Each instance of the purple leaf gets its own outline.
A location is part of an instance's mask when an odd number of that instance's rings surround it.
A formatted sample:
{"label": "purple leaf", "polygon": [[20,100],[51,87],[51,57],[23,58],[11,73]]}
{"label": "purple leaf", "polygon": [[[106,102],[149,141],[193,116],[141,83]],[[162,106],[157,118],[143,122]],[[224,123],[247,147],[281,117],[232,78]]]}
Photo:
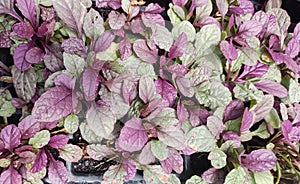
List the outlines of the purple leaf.
{"label": "purple leaf", "polygon": [[157,48],[151,49],[147,44],[145,40],[139,39],[140,40],[136,40],[133,45],[133,49],[138,57],[140,57],[142,60],[152,64],[157,62],[158,58],[158,50]]}
{"label": "purple leaf", "polygon": [[206,4],[208,0],[192,0],[192,2],[189,10],[189,14],[192,14],[194,10],[198,7],[202,6]]}
{"label": "purple leaf", "polygon": [[132,180],[135,176],[137,171],[136,169],[136,165],[134,161],[132,159],[128,158],[127,159],[123,159],[123,162],[122,163],[124,168],[126,172],[125,180]]}
{"label": "purple leaf", "polygon": [[39,62],[43,60],[44,56],[45,55],[43,50],[42,50],[38,47],[34,47],[30,49],[26,52],[25,59],[28,63],[34,64]]}
{"label": "purple leaf", "polygon": [[56,86],[66,87],[66,88],[71,90],[75,88],[75,81],[72,79],[73,78],[63,73],[61,74],[56,77],[55,76],[54,82]]}
{"label": "purple leaf", "polygon": [[210,183],[217,183],[219,184],[224,183],[225,173],[223,170],[213,168],[209,168],[211,169],[206,170],[201,176],[205,182]]}
{"label": "purple leaf", "polygon": [[108,49],[110,46],[115,37],[112,32],[112,31],[107,30],[109,31],[106,31],[101,35],[100,36],[97,40],[95,44],[95,46],[94,50],[97,54],[97,52],[102,52]]}
{"label": "purple leaf", "polygon": [[12,105],[17,108],[21,108],[20,109],[24,107],[26,104],[27,103],[23,100],[19,98],[12,98],[11,101]]}
{"label": "purple leaf", "polygon": [[96,7],[100,8],[104,7],[108,7],[108,6],[114,9],[115,10],[120,8],[121,6],[121,0],[96,0]]}
{"label": "purple leaf", "polygon": [[189,72],[189,68],[183,65],[176,63],[174,63],[174,64],[167,67],[167,71],[168,71],[174,75],[176,76],[183,77]]}
{"label": "purple leaf", "polygon": [[50,161],[48,169],[48,176],[51,183],[60,184],[67,184],[67,181],[69,177],[68,171],[63,162],[59,161],[54,159],[52,155],[50,155]]}
{"label": "purple leaf", "polygon": [[171,174],[172,170],[179,174],[183,172],[183,160],[182,156],[178,153],[178,151],[172,148],[169,148],[169,154],[166,160],[160,161],[161,165],[163,169],[167,174]]}
{"label": "purple leaf", "polygon": [[294,125],[290,133],[289,134],[289,140],[293,142],[299,142],[300,140],[300,128],[299,124],[295,126]]}
{"label": "purple leaf", "polygon": [[133,81],[129,80],[124,79],[126,80],[123,81],[122,90],[122,94],[125,101],[129,106],[138,94],[137,87],[137,86]]}
{"label": "purple leaf", "polygon": [[43,94],[42,95],[35,103],[32,112],[33,117],[39,121],[44,122],[50,122],[55,121],[70,114],[73,110],[72,105],[72,91],[64,87],[55,87],[51,88]]}
{"label": "purple leaf", "polygon": [[257,172],[261,172],[268,171],[274,168],[275,168],[277,160],[276,155],[272,152],[266,149],[259,149],[251,152],[246,158],[242,159],[242,164],[247,168],[252,171]]}
{"label": "purple leaf", "polygon": [[141,19],[142,18],[136,18],[132,20],[130,26],[131,31],[134,33],[139,33],[143,32],[146,28]]}
{"label": "purple leaf", "polygon": [[299,23],[295,26],[294,31],[294,36],[293,34],[294,38],[296,38],[299,42],[300,40],[300,23]]}
{"label": "purple leaf", "polygon": [[111,11],[108,16],[108,21],[110,28],[115,29],[113,30],[118,30],[122,28],[125,25],[126,17],[122,12],[121,14],[115,11]]}
{"label": "purple leaf", "polygon": [[32,166],[30,170],[33,174],[34,173],[41,171],[44,167],[46,167],[48,160],[47,156],[45,152],[45,149],[43,148],[41,149],[40,149],[36,156]]}
{"label": "purple leaf", "polygon": [[19,158],[19,162],[23,164],[28,164],[32,163],[36,156],[36,154],[31,151],[24,151],[22,152],[21,152],[18,154]]}
{"label": "purple leaf", "polygon": [[157,14],[162,13],[164,11],[164,7],[163,9],[158,3],[151,3],[146,7],[144,12],[146,13]]}
{"label": "purple leaf", "polygon": [[11,152],[13,152],[13,149],[20,145],[21,141],[21,133],[17,126],[12,124],[11,124],[9,125],[8,125],[1,130],[0,137],[4,144],[4,147],[10,151]]}
{"label": "purple leaf", "polygon": [[121,59],[123,60],[127,60],[132,54],[132,48],[131,44],[127,38],[126,37],[120,42],[119,46],[119,50],[121,55]]}
{"label": "purple leaf", "polygon": [[229,62],[231,64],[233,60],[237,59],[238,55],[238,53],[236,49],[233,45],[232,43],[228,43],[228,41],[223,40],[222,42],[221,40],[220,47],[220,48],[222,52],[225,57]]}
{"label": "purple leaf", "polygon": [[8,31],[4,30],[5,31],[1,31],[0,34],[0,48],[10,48],[13,44],[12,40],[10,38],[10,33],[12,32]]}
{"label": "purple leaf", "polygon": [[177,109],[177,116],[180,122],[184,122],[188,120],[189,114],[187,110],[184,105],[181,104],[181,100],[178,100]]}
{"label": "purple leaf", "polygon": [[113,150],[105,145],[97,144],[91,144],[87,146],[87,154],[93,159],[101,161],[104,157],[107,157],[115,154]]}
{"label": "purple leaf", "polygon": [[58,123],[58,121],[55,121],[51,122],[40,122],[40,125],[41,129],[45,129],[50,130],[54,129],[57,125]]}
{"label": "purple leaf", "polygon": [[240,99],[236,99],[232,101],[226,106],[226,108],[225,109],[223,121],[225,122],[229,120],[233,120],[239,118],[243,113],[244,109],[244,105],[243,101],[239,100]]}
{"label": "purple leaf", "polygon": [[22,38],[28,39],[32,37],[34,35],[34,31],[32,27],[29,23],[23,22],[18,23],[14,24],[12,28],[14,33],[18,36]]}
{"label": "purple leaf", "polygon": [[244,65],[244,69],[243,73],[239,76],[239,79],[242,79],[248,77],[255,77],[259,78],[263,76],[265,74],[266,74],[269,69],[269,65],[264,64],[259,62],[257,62],[257,64],[253,66],[250,66]]}
{"label": "purple leaf", "polygon": [[174,86],[172,85],[167,81],[163,79],[159,78],[155,81],[156,88],[156,92],[162,96],[162,98],[168,101],[170,107],[174,105],[177,96],[177,92]]}
{"label": "purple leaf", "polygon": [[51,137],[49,143],[48,141],[48,145],[52,147],[53,148],[58,149],[62,147],[68,143],[69,139],[68,135],[60,134],[56,135],[55,135]]}
{"label": "purple leaf", "polygon": [[176,79],[176,83],[179,90],[183,96],[189,97],[193,97],[195,92],[194,89],[194,87],[192,83],[188,78],[182,77],[177,77]]}
{"label": "purple leaf", "polygon": [[296,39],[297,38],[292,38],[287,45],[285,52],[286,54],[292,58],[293,58],[297,56],[298,56],[300,49],[300,40]]}
{"label": "purple leaf", "polygon": [[82,39],[74,38],[70,38],[65,40],[64,40],[61,46],[64,51],[69,54],[77,54],[81,56],[86,54],[87,50],[87,46],[86,48],[84,41],[80,40]]}
{"label": "purple leaf", "polygon": [[34,0],[16,0],[18,7],[18,8],[24,16],[26,18],[30,21],[32,25],[35,25],[36,8],[36,5]]}
{"label": "purple leaf", "polygon": [[261,80],[259,81],[254,83],[255,87],[256,87],[261,90],[265,92],[274,96],[276,96],[280,98],[284,98],[287,97],[288,93],[287,89],[285,87],[278,83],[274,81],[270,80]]}
{"label": "purple leaf", "polygon": [[261,120],[270,112],[273,107],[274,103],[274,97],[270,95],[265,95],[264,99],[260,102],[257,104],[256,105],[253,111],[255,114],[255,121],[254,121],[255,123]]}
{"label": "purple leaf", "polygon": [[30,138],[36,134],[37,132],[41,130],[40,125],[38,121],[31,116],[33,115],[30,115],[26,117],[18,124],[18,127],[22,135],[22,139],[26,139]]}
{"label": "purple leaf", "polygon": [[149,165],[149,164],[154,162],[155,161],[155,157],[152,152],[151,149],[151,145],[149,141],[144,147],[138,157],[139,163],[143,165]]}
{"label": "purple leaf", "polygon": [[97,96],[97,92],[100,81],[100,78],[96,70],[93,69],[89,67],[88,69],[87,67],[83,73],[82,80],[83,91],[85,96],[85,98],[87,101],[91,101],[95,100],[96,96]]}
{"label": "purple leaf", "polygon": [[139,86],[139,96],[143,101],[144,103],[148,103],[155,98],[156,89],[155,84],[153,80],[150,76],[145,76],[147,75],[140,77]]}
{"label": "purple leaf", "polygon": [[142,149],[145,144],[146,144],[148,140],[148,136],[146,131],[142,125],[142,120],[138,118],[132,118],[132,119],[126,122],[125,125],[121,130],[120,135],[118,139],[119,146],[124,150],[130,152],[138,151]]}
{"label": "purple leaf", "polygon": [[145,13],[143,13],[141,17],[143,21],[144,25],[146,25],[146,27],[152,27],[155,25],[153,24],[158,24],[162,26],[165,26],[165,21],[163,17],[159,14]]}
{"label": "purple leaf", "polygon": [[18,172],[18,171],[14,169],[13,165],[11,164],[9,168],[1,173],[0,179],[0,183],[3,184],[21,184],[22,182],[22,177]]}
{"label": "purple leaf", "polygon": [[248,38],[258,35],[261,32],[262,28],[262,24],[259,22],[255,20],[248,20],[250,21],[245,21],[239,28],[239,30],[238,35],[243,38],[245,39]]}
{"label": "purple leaf", "polygon": [[14,57],[14,63],[17,68],[21,71],[24,71],[30,68],[31,66],[31,64],[27,62],[25,58],[26,52],[30,49],[30,45],[27,43],[23,44],[21,44],[16,47],[15,49],[13,59]]}
{"label": "purple leaf", "polygon": [[227,0],[220,0],[216,1],[216,3],[217,7],[219,11],[219,12],[223,18],[224,18],[228,11],[229,5]]}
{"label": "purple leaf", "polygon": [[217,25],[221,30],[221,26],[220,21],[219,23],[217,19],[216,21],[216,18],[209,16],[207,17],[205,17],[200,20],[201,21],[193,24],[195,27],[199,27],[201,28],[206,25],[210,25],[214,24]]}
{"label": "purple leaf", "polygon": [[173,0],[173,2],[172,0],[173,4],[178,6],[184,8],[186,4],[188,1],[189,0]]}
{"label": "purple leaf", "polygon": [[47,69],[48,69],[52,72],[55,72],[61,70],[63,67],[63,58],[62,51],[60,45],[61,44],[55,43],[51,44],[53,45],[48,46],[48,48],[46,50],[46,54],[44,58],[44,62]]}
{"label": "purple leaf", "polygon": [[233,147],[235,148],[239,148],[241,144],[241,139],[240,137],[236,132],[232,131],[228,131],[224,133],[223,132],[222,138],[223,136],[224,141],[229,141],[227,140],[234,141],[234,143],[235,143]]}
{"label": "purple leaf", "polygon": [[288,141],[289,141],[289,134],[291,131],[293,127],[291,122],[288,120],[286,120],[282,122],[281,126],[282,130],[282,134],[283,134],[285,139]]}
{"label": "purple leaf", "polygon": [[190,109],[190,117],[189,119],[192,126],[195,127],[201,125],[206,125],[207,121],[207,119],[210,115],[210,114],[206,109],[202,109],[199,108],[195,109]]}
{"label": "purple leaf", "polygon": [[249,130],[252,126],[254,122],[255,118],[253,113],[248,110],[248,107],[246,107],[244,111],[244,112],[241,124],[240,131],[240,132],[244,132]]}
{"label": "purple leaf", "polygon": [[32,151],[33,149],[34,148],[30,145],[26,145],[19,147],[14,150],[15,155],[16,154],[20,154],[21,152],[28,151]]}
{"label": "purple leaf", "polygon": [[266,13],[262,11],[259,11],[254,14],[252,19],[258,21],[262,23],[263,27],[261,34],[261,36],[267,36],[272,33],[272,32],[276,25],[276,17],[274,15],[270,14],[266,14]]}
{"label": "purple leaf", "polygon": [[169,59],[173,59],[179,57],[180,57],[185,53],[187,41],[187,37],[185,33],[183,31],[178,37],[171,48],[170,47],[170,52],[168,53],[168,57]]}

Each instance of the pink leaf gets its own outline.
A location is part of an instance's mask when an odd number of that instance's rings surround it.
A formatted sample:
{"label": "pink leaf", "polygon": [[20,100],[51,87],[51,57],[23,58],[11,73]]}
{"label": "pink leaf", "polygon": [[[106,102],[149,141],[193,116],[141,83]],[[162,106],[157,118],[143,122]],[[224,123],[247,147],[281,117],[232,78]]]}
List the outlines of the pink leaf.
{"label": "pink leaf", "polygon": [[133,49],[138,57],[139,57],[144,61],[148,62],[149,63],[156,63],[158,59],[158,50],[157,48],[151,49],[148,46],[145,40],[139,39],[138,41],[137,39],[133,45]]}
{"label": "pink leaf", "polygon": [[115,30],[119,30],[120,29],[125,25],[126,17],[124,14],[121,14],[115,11],[111,11],[108,16],[108,22],[110,27]]}
{"label": "pink leaf", "polygon": [[13,59],[14,57],[14,63],[17,68],[21,71],[24,71],[30,68],[31,66],[31,64],[30,63],[26,61],[25,57],[26,53],[30,48],[30,45],[27,43],[23,44],[18,45],[15,49]]}
{"label": "pink leaf", "polygon": [[239,33],[238,31],[239,36],[245,39],[248,38],[255,36],[261,32],[262,28],[262,24],[260,22],[253,20],[248,20],[250,21],[245,21],[239,28]]}
{"label": "pink leaf", "polygon": [[72,105],[72,91],[64,87],[55,87],[51,88],[47,91],[36,101],[34,106],[32,112],[33,117],[39,121],[44,122],[50,122],[55,121],[70,114],[73,110]]}
{"label": "pink leaf", "polygon": [[96,70],[95,70],[91,68],[86,68],[84,72],[83,71],[82,81],[83,89],[85,97],[85,98],[87,101],[91,101],[95,100],[96,96],[97,96],[97,92],[100,81],[100,78]]}
{"label": "pink leaf", "polygon": [[16,0],[18,7],[18,8],[24,16],[26,18],[30,21],[32,25],[35,25],[36,8],[36,5],[34,0]]}
{"label": "pink leaf", "polygon": [[115,10],[120,8],[121,6],[121,0],[96,0],[96,5],[98,8],[107,7],[109,6],[110,7],[114,9]]}
{"label": "pink leaf", "polygon": [[189,72],[189,68],[183,65],[176,63],[173,64],[167,67],[167,71],[168,71],[174,75],[176,76],[183,77]]}
{"label": "pink leaf", "polygon": [[123,166],[126,172],[125,180],[132,180],[135,176],[137,171],[136,169],[136,165],[135,163],[132,159],[128,158],[127,159],[123,159]]}
{"label": "pink leaf", "polygon": [[102,52],[108,49],[110,46],[115,37],[112,32],[113,31],[106,31],[101,35],[100,36],[96,41],[95,46],[94,52],[95,50],[96,54],[98,52]]}
{"label": "pink leaf", "polygon": [[171,174],[172,170],[179,174],[183,172],[183,160],[182,156],[178,153],[178,151],[172,148],[169,148],[169,153],[168,158],[160,162],[164,171],[169,174]]}
{"label": "pink leaf", "polygon": [[249,130],[252,126],[254,122],[255,119],[253,113],[248,110],[248,107],[246,107],[244,111],[244,112],[241,124],[240,131],[240,132],[244,132]]}
{"label": "pink leaf", "polygon": [[121,59],[124,60],[128,59],[132,54],[132,48],[131,44],[127,38],[126,37],[120,42],[119,47],[120,52],[121,56]]}
{"label": "pink leaf", "polygon": [[275,168],[277,160],[276,156],[272,151],[265,149],[259,149],[251,152],[246,158],[242,159],[242,164],[247,168],[252,171],[256,172],[260,172],[269,171],[274,168]]}
{"label": "pink leaf", "polygon": [[169,54],[168,52],[168,57],[169,59],[173,59],[179,57],[180,57],[185,53],[187,41],[187,37],[185,33],[183,31],[178,37],[171,48]]}
{"label": "pink leaf", "polygon": [[244,67],[244,71],[243,72],[239,77],[239,79],[242,79],[248,77],[255,77],[259,78],[263,76],[265,74],[266,74],[269,69],[269,65],[264,64],[259,62],[256,62],[258,63],[254,66],[249,66],[245,65]]}
{"label": "pink leaf", "polygon": [[286,121],[283,121],[281,125],[282,133],[283,134],[285,139],[288,141],[289,141],[289,134],[291,131],[293,127],[291,122],[288,120],[284,120]]}
{"label": "pink leaf", "polygon": [[60,184],[67,184],[67,181],[69,177],[68,175],[68,171],[65,166],[63,162],[59,161],[54,159],[52,155],[50,155],[50,163],[48,169],[48,173],[49,179],[51,183]]}
{"label": "pink leaf", "polygon": [[254,83],[255,87],[256,87],[261,90],[265,92],[274,96],[276,96],[280,98],[284,98],[288,96],[288,92],[286,88],[280,84],[274,81],[270,80],[261,80],[259,81]]}
{"label": "pink leaf", "polygon": [[43,60],[44,56],[45,55],[43,50],[42,50],[38,47],[34,47],[30,49],[26,52],[25,59],[28,63],[34,64],[39,62]]}
{"label": "pink leaf", "polygon": [[223,40],[222,42],[221,40],[220,47],[220,48],[222,52],[225,57],[229,62],[231,64],[232,61],[236,59],[237,59],[238,55],[238,53],[236,49],[233,45],[232,43],[228,43],[227,41]]}
{"label": "pink leaf", "polygon": [[187,108],[185,108],[185,106],[181,104],[181,100],[178,100],[177,109],[177,116],[180,122],[184,122],[188,120],[189,114],[187,110]]}
{"label": "pink leaf", "polygon": [[80,39],[76,38],[71,38],[64,40],[61,46],[66,53],[73,54],[83,55],[86,54],[87,48],[85,45],[84,41]]}
{"label": "pink leaf", "polygon": [[75,88],[75,81],[72,79],[73,78],[63,73],[61,74],[56,77],[55,76],[54,82],[56,86],[66,87],[66,88],[71,90]]}
{"label": "pink leaf", "polygon": [[142,125],[142,120],[138,118],[132,118],[132,119],[126,122],[124,127],[121,130],[120,137],[119,135],[118,141],[120,148],[121,148],[126,151],[131,152],[137,151],[141,150],[148,140],[148,136],[146,132],[146,131]]}
{"label": "pink leaf", "polygon": [[56,135],[55,135],[51,137],[49,143],[48,141],[48,145],[56,149],[58,149],[62,147],[68,143],[69,139],[68,135],[60,134]]}
{"label": "pink leaf", "polygon": [[186,4],[188,1],[189,0],[173,0],[173,2],[172,0],[173,4],[178,6],[184,8]]}
{"label": "pink leaf", "polygon": [[13,152],[13,149],[20,145],[21,141],[21,133],[17,126],[12,124],[11,124],[9,125],[8,125],[1,130],[0,137],[4,144],[4,147],[10,151],[11,152]]}
{"label": "pink leaf", "polygon": [[22,182],[22,177],[18,172],[18,171],[14,169],[13,165],[9,165],[11,166],[6,170],[1,173],[0,180],[0,184],[21,184]]}
{"label": "pink leaf", "polygon": [[138,93],[137,90],[137,86],[133,81],[129,80],[124,79],[126,80],[123,81],[122,90],[122,94],[124,99],[126,103],[130,105],[133,100],[134,100]]}
{"label": "pink leaf", "polygon": [[14,24],[12,30],[13,28],[13,32],[17,34],[17,36],[21,37],[22,38],[28,39],[32,37],[34,35],[34,31],[32,27],[29,23],[23,22],[18,23]]}
{"label": "pink leaf", "polygon": [[224,133],[223,132],[222,138],[223,136],[224,141],[229,141],[227,140],[234,141],[235,143],[233,147],[235,148],[239,148],[241,144],[241,139],[240,137],[236,132],[232,131],[228,131]]}
{"label": "pink leaf", "polygon": [[285,53],[292,58],[293,58],[297,56],[298,56],[300,49],[300,40],[295,39],[297,38],[292,38],[288,43],[286,48]]}
{"label": "pink leaf", "polygon": [[152,78],[148,76],[144,75],[146,76],[142,76],[139,81],[139,96],[143,101],[144,103],[148,103],[155,98],[156,89],[155,84]]}
{"label": "pink leaf", "polygon": [[37,132],[41,130],[40,125],[38,121],[31,116],[33,115],[30,115],[26,117],[18,124],[18,127],[22,135],[22,139],[27,139],[33,137]]}
{"label": "pink leaf", "polygon": [[162,96],[162,98],[168,101],[170,107],[174,105],[177,95],[177,91],[174,86],[167,81],[163,79],[159,78],[155,81],[156,88],[156,92]]}
{"label": "pink leaf", "polygon": [[48,160],[47,156],[43,147],[42,150],[41,148],[37,154],[32,166],[30,171],[33,173],[39,172],[40,171],[45,167],[46,167]]}

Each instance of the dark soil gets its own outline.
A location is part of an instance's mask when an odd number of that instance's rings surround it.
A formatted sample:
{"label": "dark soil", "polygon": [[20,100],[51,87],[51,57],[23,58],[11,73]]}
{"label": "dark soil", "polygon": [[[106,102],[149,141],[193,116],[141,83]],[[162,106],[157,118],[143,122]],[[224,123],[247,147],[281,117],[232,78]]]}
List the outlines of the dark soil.
{"label": "dark soil", "polygon": [[111,165],[114,165],[118,163],[114,161],[105,161],[108,159],[104,159],[100,161],[95,160],[86,158],[82,158],[82,159],[78,161],[80,162],[72,163],[72,173],[76,175],[81,174],[93,174],[97,175],[104,174],[108,169]]}

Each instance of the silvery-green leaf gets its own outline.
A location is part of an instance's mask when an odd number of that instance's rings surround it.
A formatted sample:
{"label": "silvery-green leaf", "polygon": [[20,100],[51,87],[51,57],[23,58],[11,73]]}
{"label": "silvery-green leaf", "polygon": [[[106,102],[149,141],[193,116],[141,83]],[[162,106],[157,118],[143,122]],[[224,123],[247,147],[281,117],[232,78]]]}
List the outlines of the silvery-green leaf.
{"label": "silvery-green leaf", "polygon": [[106,50],[102,52],[98,52],[96,56],[97,59],[104,61],[114,61],[118,59],[118,57],[117,52],[119,48],[119,44],[118,44],[114,42],[112,42],[109,48]]}
{"label": "silvery-green leaf", "polygon": [[267,79],[275,81],[279,83],[281,82],[281,78],[282,78],[281,72],[279,66],[274,65],[270,65],[269,69],[266,74],[263,75],[262,79]]}
{"label": "silvery-green leaf", "polygon": [[149,77],[154,77],[156,76],[154,68],[152,64],[144,62],[142,62],[138,65],[136,73],[141,76],[146,75],[151,76]]}
{"label": "silvery-green leaf", "polygon": [[5,117],[9,117],[16,112],[16,108],[12,105],[11,100],[12,97],[9,91],[7,90],[6,90],[0,94],[0,116]]}
{"label": "silvery-green leaf", "polygon": [[76,55],[72,54],[63,53],[63,59],[64,65],[67,71],[71,74],[75,76],[76,76],[82,73],[85,66],[85,62],[84,59]]}
{"label": "silvery-green leaf", "polygon": [[173,10],[180,19],[183,20],[185,19],[186,14],[183,8],[179,6],[175,5],[172,7]]}
{"label": "silvery-green leaf", "polygon": [[287,12],[286,10],[279,8],[274,8],[270,10],[266,13],[274,15],[276,18],[276,24],[275,28],[274,33],[279,36],[281,43],[283,44],[284,39],[287,33],[288,28],[291,22],[290,17]]}
{"label": "silvery-green leaf", "polygon": [[288,91],[289,95],[289,99],[291,103],[299,103],[300,101],[300,88],[299,83],[298,83],[294,80],[290,79],[289,84],[289,89]]}
{"label": "silvery-green leaf", "polygon": [[158,24],[157,24],[155,28],[154,32],[151,37],[155,43],[161,49],[165,49],[163,50],[169,51],[173,43],[173,38],[171,32],[165,27]]}
{"label": "silvery-green leaf", "polygon": [[282,2],[282,0],[268,0],[266,5],[265,8],[266,13],[267,12],[272,9],[275,8],[281,8]]}
{"label": "silvery-green leaf", "polygon": [[270,124],[273,128],[280,128],[280,125],[282,121],[279,116],[276,110],[274,109],[276,108],[272,108],[270,112],[264,117],[265,121]]}
{"label": "silvery-green leaf", "polygon": [[252,134],[254,133],[249,131],[249,130],[242,132],[240,136],[241,137],[241,141],[243,142],[250,141],[252,138],[254,134]]}
{"label": "silvery-green leaf", "polygon": [[144,181],[145,179],[146,184],[179,184],[181,183],[178,177],[175,176],[177,175],[171,174],[166,174],[163,170],[160,165],[149,165],[143,168],[144,172],[143,171],[144,177]]}
{"label": "silvery-green leaf", "polygon": [[188,41],[193,42],[195,38],[196,32],[195,28],[194,27],[190,22],[185,20],[185,21],[180,22],[180,23],[175,25],[172,30],[172,34],[175,40],[176,39],[177,39],[182,32],[186,33],[187,39]]}
{"label": "silvery-green leaf", "polygon": [[244,62],[243,63],[249,66],[254,66],[257,62],[257,61],[259,58],[258,54],[256,52],[253,48],[249,47],[243,47],[239,48],[241,56],[239,56],[244,58]]}
{"label": "silvery-green leaf", "polygon": [[29,144],[30,144],[35,148],[41,148],[48,144],[48,143],[50,140],[50,132],[47,130],[43,130],[37,133],[31,138],[29,140]]}
{"label": "silvery-green leaf", "polygon": [[52,0],[39,0],[39,4],[45,6],[52,6]]}
{"label": "silvery-green leaf", "polygon": [[87,36],[91,39],[93,40],[97,40],[97,39],[104,31],[105,30],[103,24],[103,20],[99,13],[95,10],[94,9],[90,9],[90,11],[86,14],[83,25],[83,29],[86,35]]}
{"label": "silvery-green leaf", "polygon": [[215,147],[216,139],[208,129],[207,127],[202,125],[202,126],[197,127],[188,132],[187,136],[188,138],[188,145],[193,149],[199,152],[208,152],[212,151]]}
{"label": "silvery-green leaf", "polygon": [[270,133],[268,131],[267,127],[265,123],[262,123],[256,130],[252,132],[253,134],[254,135],[259,137],[263,139],[267,139],[270,135]]}
{"label": "silvery-green leaf", "polygon": [[196,51],[196,50],[192,43],[187,43],[185,53],[179,58],[182,60],[182,64],[185,66],[189,66],[193,64],[194,61],[195,63]]}
{"label": "silvery-green leaf", "polygon": [[197,7],[196,10],[195,22],[199,22],[202,19],[209,16],[211,13],[213,9],[212,1],[209,0],[205,5]]}
{"label": "silvery-green leaf", "polygon": [[246,182],[246,176],[247,174],[245,169],[241,166],[239,166],[239,167],[232,170],[228,173],[226,177],[225,182],[224,184],[236,184],[240,183],[241,184]]}
{"label": "silvery-green leaf", "polygon": [[263,119],[268,113],[269,115],[269,113],[273,107],[274,103],[274,96],[270,95],[265,95],[263,99],[251,109],[255,114],[255,119],[254,123],[259,121]]}
{"label": "silvery-green leaf", "polygon": [[267,171],[263,172],[253,172],[254,177],[255,181],[256,184],[273,184],[274,182],[274,178],[271,172],[270,171]]}
{"label": "silvery-green leaf", "polygon": [[172,108],[171,108],[165,107],[167,108],[163,108],[158,115],[156,115],[152,120],[151,118],[151,122],[155,123],[155,125],[160,126],[172,125],[176,125],[178,123],[178,119],[175,117],[177,117],[176,115],[176,111]]}
{"label": "silvery-green leaf", "polygon": [[89,127],[86,123],[81,123],[79,127],[81,134],[83,139],[87,141],[88,143],[93,144],[101,143],[102,139],[103,138],[99,136],[94,133]]}
{"label": "silvery-green leaf", "polygon": [[217,169],[220,169],[226,166],[226,162],[227,156],[223,151],[218,148],[215,149],[210,152],[208,156],[208,160],[210,160],[213,167]]}
{"label": "silvery-green leaf", "polygon": [[131,4],[130,0],[122,0],[121,3],[122,5],[121,6],[125,13],[126,12],[128,15],[129,13]]}
{"label": "silvery-green leaf", "polygon": [[124,168],[121,164],[117,164],[119,165],[113,165],[109,167],[109,168],[104,174],[102,179],[101,184],[111,184],[112,182],[112,181],[116,183],[124,183],[126,174],[126,172]]}
{"label": "silvery-green leaf", "polygon": [[1,158],[0,161],[0,167],[4,168],[9,167],[11,162],[10,159],[5,158]]}
{"label": "silvery-green leaf", "polygon": [[175,25],[176,24],[181,22],[181,19],[179,15],[178,16],[174,9],[174,5],[170,3],[169,6],[170,7],[167,11],[167,14],[170,19],[171,23]]}
{"label": "silvery-green leaf", "polygon": [[78,162],[81,158],[83,155],[82,149],[79,146],[71,144],[67,144],[65,145],[61,148],[59,150],[59,154],[61,158],[68,162]]}
{"label": "silvery-green leaf", "polygon": [[65,118],[64,123],[64,127],[68,132],[69,133],[73,134],[74,133],[78,130],[79,124],[79,120],[78,116],[74,114],[71,114]]}
{"label": "silvery-green leaf", "polygon": [[200,176],[196,175],[193,176],[186,181],[186,184],[207,184]]}
{"label": "silvery-green leaf", "polygon": [[264,97],[263,92],[257,89],[252,83],[247,82],[243,84],[236,84],[235,88],[233,89],[235,98],[237,98],[243,101],[258,100],[258,101],[262,99]]}
{"label": "silvery-green leaf", "polygon": [[167,147],[167,145],[166,145],[162,142],[161,141],[157,141],[153,140],[152,142],[151,140],[151,151],[154,156],[161,161],[166,159],[168,157],[168,153],[169,151]]}

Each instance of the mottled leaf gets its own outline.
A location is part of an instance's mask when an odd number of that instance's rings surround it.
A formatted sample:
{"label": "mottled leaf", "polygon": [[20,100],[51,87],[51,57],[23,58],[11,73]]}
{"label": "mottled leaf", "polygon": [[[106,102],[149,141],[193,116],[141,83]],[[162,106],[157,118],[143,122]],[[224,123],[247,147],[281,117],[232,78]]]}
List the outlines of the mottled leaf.
{"label": "mottled leaf", "polygon": [[50,140],[50,132],[47,130],[43,130],[37,133],[31,138],[30,138],[28,143],[32,145],[35,148],[41,148],[48,144],[48,143]]}
{"label": "mottled leaf", "polygon": [[216,140],[213,134],[209,131],[207,127],[202,125],[203,126],[196,127],[189,131],[187,135],[188,139],[188,145],[193,149],[199,152],[209,152],[213,150],[215,146]]}
{"label": "mottled leaf", "polygon": [[8,151],[13,152],[13,149],[17,147],[21,142],[21,133],[17,126],[12,124],[6,126],[1,130],[0,137],[4,144],[4,148],[10,150]]}
{"label": "mottled leaf", "polygon": [[87,101],[94,101],[97,95],[97,92],[100,81],[100,78],[96,70],[93,69],[89,67],[84,70],[82,78],[82,85],[84,94]]}
{"label": "mottled leaf", "polygon": [[275,168],[277,160],[276,156],[275,155],[272,151],[265,149],[259,149],[253,151],[243,159],[242,160],[242,164],[247,168],[252,171],[257,172],[261,172],[268,171]]}

